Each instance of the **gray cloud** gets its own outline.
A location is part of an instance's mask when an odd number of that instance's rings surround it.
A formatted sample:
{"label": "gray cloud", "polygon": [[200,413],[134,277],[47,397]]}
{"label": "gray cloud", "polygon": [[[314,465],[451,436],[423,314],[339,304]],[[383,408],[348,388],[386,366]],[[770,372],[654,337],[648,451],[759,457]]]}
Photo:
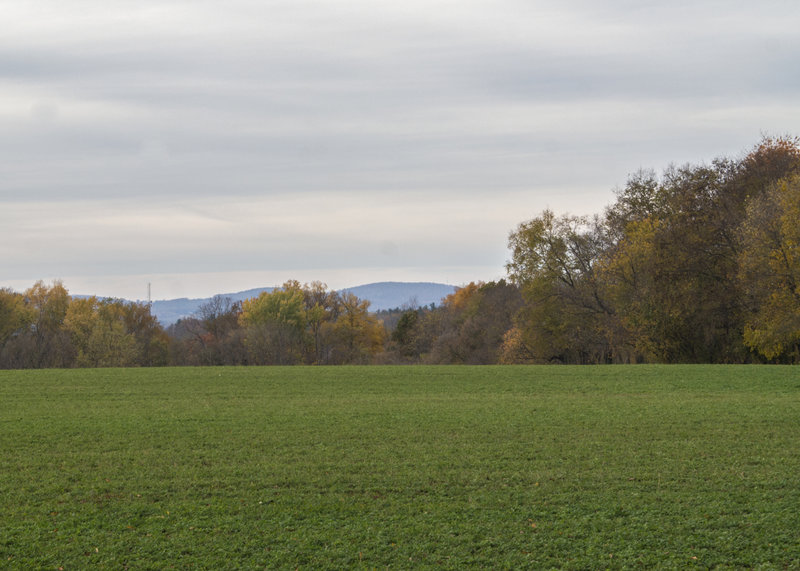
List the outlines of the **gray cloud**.
{"label": "gray cloud", "polygon": [[[0,241],[13,244],[24,238],[28,248],[2,250],[8,279],[33,279],[53,275],[251,271],[278,268],[429,267],[432,280],[442,266],[502,269],[506,233],[518,222],[549,208],[594,213],[613,198],[610,190],[636,169],[742,152],[764,133],[798,132],[800,76],[792,72],[800,51],[796,29],[800,13],[794,2],[594,2],[452,1],[385,3],[361,1],[165,1],[9,1],[0,6],[0,17],[6,24],[0,43],[0,206],[5,212]],[[32,227],[19,219],[23,214],[37,219]],[[118,224],[97,225],[104,218]]]}

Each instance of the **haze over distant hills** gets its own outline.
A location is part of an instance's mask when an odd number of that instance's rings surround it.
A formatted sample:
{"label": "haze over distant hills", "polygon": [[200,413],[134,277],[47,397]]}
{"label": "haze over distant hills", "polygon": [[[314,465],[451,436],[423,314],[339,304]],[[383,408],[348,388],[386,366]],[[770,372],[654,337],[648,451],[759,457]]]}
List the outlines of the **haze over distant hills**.
{"label": "haze over distant hills", "polygon": [[[426,282],[380,282],[347,288],[338,291],[352,293],[361,299],[370,300],[370,310],[376,311],[414,305],[423,306],[434,304],[439,305],[442,299],[456,290],[456,286]],[[192,316],[203,305],[212,298],[200,298],[194,299],[180,298],[169,300],[158,300],[152,302],[151,312],[164,326],[168,326],[184,318]],[[273,286],[220,295],[235,301],[241,301],[255,297],[266,291],[274,291]]]}

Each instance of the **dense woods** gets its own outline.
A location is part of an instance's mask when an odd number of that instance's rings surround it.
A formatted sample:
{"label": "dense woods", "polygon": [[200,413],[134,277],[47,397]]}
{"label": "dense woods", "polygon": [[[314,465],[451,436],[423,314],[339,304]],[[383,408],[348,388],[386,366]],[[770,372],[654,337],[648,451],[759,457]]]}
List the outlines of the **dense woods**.
{"label": "dense woods", "polygon": [[759,361],[796,362],[800,335],[800,157],[797,139],[767,138],[741,160],[719,159],[709,164],[667,168],[660,176],[650,171],[637,172],[617,194],[617,200],[603,215],[590,218],[554,215],[551,211],[520,225],[510,237],[512,258],[508,266],[509,277],[521,289],[525,302],[515,321],[516,360],[583,363],[610,362],[692,362],[733,363]]}
{"label": "dense woods", "polygon": [[800,146],[796,138],[765,138],[741,159],[721,158],[706,164],[667,167],[663,172],[641,171],[633,174],[604,213],[591,216],[558,215],[548,210],[521,224],[509,235],[508,279],[490,283],[470,283],[444,299],[438,307],[411,307],[372,313],[367,302],[351,294],[329,291],[324,284],[288,282],[278,289],[239,303],[217,296],[193,316],[163,330],[145,304],[112,299],[72,298],[61,283],[38,283],[23,293],[0,289],[0,368],[108,366],[420,363],[702,363],[797,362],[800,358]]}

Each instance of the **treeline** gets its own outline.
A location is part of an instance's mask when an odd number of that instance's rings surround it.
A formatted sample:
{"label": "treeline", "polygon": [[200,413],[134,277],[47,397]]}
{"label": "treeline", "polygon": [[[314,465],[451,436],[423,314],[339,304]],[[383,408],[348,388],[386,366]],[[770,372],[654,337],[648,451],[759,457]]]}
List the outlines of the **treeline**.
{"label": "treeline", "polygon": [[520,225],[510,236],[512,258],[506,269],[523,294],[524,304],[507,336],[504,355],[508,361],[584,363],[631,362],[702,363],[797,362],[800,357],[800,152],[797,139],[767,138],[740,160],[718,159],[709,164],[667,168],[660,176],[651,171],[637,172],[617,194],[616,202],[600,217],[557,216],[548,211]]}
{"label": "treeline", "polygon": [[202,306],[196,314],[164,329],[150,312],[150,304],[113,299],[71,297],[61,281],[49,285],[39,282],[21,294],[0,288],[0,368],[99,367],[189,365],[238,365],[454,363],[499,363],[503,340],[523,302],[518,287],[504,282],[467,285],[446,298],[440,306],[400,308],[376,313],[369,311],[369,302],[349,293],[335,292],[318,282],[303,285],[292,280],[281,287],[240,303],[218,295]]}
{"label": "treeline", "polygon": [[588,217],[557,215],[548,210],[516,227],[509,239],[508,281],[467,284],[436,306],[369,312],[369,303],[351,294],[331,291],[322,283],[287,282],[280,288],[240,303],[218,296],[200,308],[197,314],[164,329],[151,314],[149,305],[112,299],[72,298],[59,281],[49,286],[39,282],[23,293],[0,289],[0,368],[111,366],[421,363],[703,363],[800,362],[800,146],[795,138],[767,138],[741,159],[720,158],[709,164],[668,167],[664,172],[642,171],[633,174],[604,213]]}
{"label": "treeline", "polygon": [[219,295],[200,308],[196,316],[182,320],[166,329],[171,342],[171,363],[183,365],[392,364],[415,363],[461,363],[478,364],[499,362],[504,336],[513,325],[513,318],[522,305],[522,297],[518,288],[503,281],[489,284],[470,284],[444,299],[440,306],[411,307],[371,313],[367,302],[350,293],[331,291],[320,282],[303,285],[292,281],[273,291],[238,304]]}
{"label": "treeline", "polygon": [[157,366],[169,364],[170,339],[150,311],[149,305],[112,299],[84,298],[72,298],[60,281],[49,286],[39,281],[22,294],[0,288],[0,368]]}
{"label": "treeline", "polygon": [[202,307],[196,316],[182,320],[165,330],[151,313],[149,304],[113,299],[71,297],[60,281],[49,285],[39,282],[22,293],[0,288],[0,368],[45,368],[189,365],[351,364],[372,362],[383,349],[387,334],[381,321],[368,310],[369,303],[351,294],[330,291],[321,283],[302,286],[296,282],[287,282],[282,288],[239,303],[218,296]]}

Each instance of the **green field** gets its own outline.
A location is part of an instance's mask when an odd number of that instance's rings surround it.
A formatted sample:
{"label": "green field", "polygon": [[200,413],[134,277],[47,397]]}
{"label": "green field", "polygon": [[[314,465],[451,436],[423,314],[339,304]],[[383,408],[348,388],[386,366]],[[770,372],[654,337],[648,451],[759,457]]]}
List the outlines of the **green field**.
{"label": "green field", "polygon": [[177,569],[504,568],[800,568],[800,369],[774,366],[440,367],[399,367],[139,369],[0,372],[0,567],[14,569]]}

